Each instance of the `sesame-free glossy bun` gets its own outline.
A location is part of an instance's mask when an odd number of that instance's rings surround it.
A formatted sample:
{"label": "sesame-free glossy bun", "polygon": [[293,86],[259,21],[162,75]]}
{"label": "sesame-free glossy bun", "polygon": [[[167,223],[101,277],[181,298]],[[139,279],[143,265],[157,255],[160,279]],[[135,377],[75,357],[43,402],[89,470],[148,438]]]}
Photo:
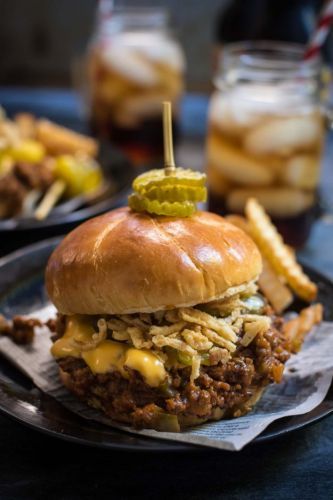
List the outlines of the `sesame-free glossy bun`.
{"label": "sesame-free glossy bun", "polygon": [[219,216],[206,212],[198,212],[188,218],[163,217],[136,213],[127,208],[115,210],[86,222],[68,234],[51,255],[46,270],[46,284],[49,296],[59,311],[64,314],[119,314],[139,312],[151,312],[167,308],[191,306],[220,298],[231,288],[243,285],[257,278],[261,270],[261,256],[254,242],[242,231]]}

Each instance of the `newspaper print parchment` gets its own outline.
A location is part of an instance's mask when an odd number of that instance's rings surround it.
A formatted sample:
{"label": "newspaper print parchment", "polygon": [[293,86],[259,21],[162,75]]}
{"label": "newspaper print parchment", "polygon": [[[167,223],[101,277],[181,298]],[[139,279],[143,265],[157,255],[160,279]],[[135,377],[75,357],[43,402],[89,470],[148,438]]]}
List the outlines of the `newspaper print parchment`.
{"label": "newspaper print parchment", "polygon": [[[257,436],[271,423],[280,418],[295,415],[303,414],[312,410],[322,402],[326,395],[331,383],[333,374],[333,323],[324,322],[309,334],[301,352],[296,356],[292,357],[287,364],[282,384],[269,386],[264,395],[253,411],[249,414],[240,418],[207,423],[192,429],[179,433],[158,432],[151,430],[134,430],[111,421],[95,410],[88,407],[75,399],[62,385],[58,376],[57,366],[49,352],[51,343],[49,333],[46,328],[38,329],[33,346],[24,347],[15,345],[6,337],[0,338],[0,351],[34,382],[39,389],[50,395],[65,406],[82,417],[87,419],[92,420],[136,434],[162,439],[194,444],[215,448],[233,450],[240,450]],[[43,320],[54,316],[54,308],[49,306],[33,314]]]}

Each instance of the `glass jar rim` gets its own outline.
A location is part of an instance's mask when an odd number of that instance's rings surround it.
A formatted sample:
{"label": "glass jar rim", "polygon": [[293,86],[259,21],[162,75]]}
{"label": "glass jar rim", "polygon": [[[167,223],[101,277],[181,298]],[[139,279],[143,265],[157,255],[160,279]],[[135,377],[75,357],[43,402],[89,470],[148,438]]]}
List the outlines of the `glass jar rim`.
{"label": "glass jar rim", "polygon": [[303,55],[305,51],[305,46],[295,43],[269,41],[261,40],[259,41],[246,41],[233,43],[225,45],[221,52],[218,64],[217,74],[214,81],[218,85],[222,83],[234,83],[240,80],[247,80],[266,81],[297,78],[297,77],[308,78],[313,78],[319,74],[321,63],[320,55],[308,61],[303,61]]}
{"label": "glass jar rim", "polygon": [[128,6],[130,7],[117,7],[109,14],[105,18],[99,17],[97,21],[99,31],[106,34],[124,29],[134,29],[138,30],[143,29],[165,29],[168,27],[169,19],[169,10],[163,7],[143,6],[134,7]]}

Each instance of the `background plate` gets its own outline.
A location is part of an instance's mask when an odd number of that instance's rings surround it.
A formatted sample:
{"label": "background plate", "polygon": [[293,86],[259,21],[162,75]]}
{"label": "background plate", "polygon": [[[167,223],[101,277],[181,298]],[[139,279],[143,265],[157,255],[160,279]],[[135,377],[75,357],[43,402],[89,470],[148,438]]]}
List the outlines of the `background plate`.
{"label": "background plate", "polygon": [[112,209],[116,208],[122,205],[126,199],[131,187],[132,180],[138,173],[120,152],[106,144],[100,144],[99,161],[103,169],[104,176],[110,188],[106,195],[90,202],[80,203],[81,197],[77,197],[59,205],[52,211],[49,217],[42,221],[38,221],[32,218],[5,219],[0,221],[0,256],[5,254],[17,248],[42,239],[49,237],[67,233],[77,225],[90,218]]}
{"label": "background plate", "polygon": [[[136,451],[198,451],[204,448],[136,436],[82,419],[65,408],[53,399],[40,391],[24,376],[20,373],[4,358],[0,355],[0,411],[4,414],[40,431],[59,438],[88,445],[106,448]],[[29,246],[0,260],[0,313],[10,317],[15,314],[23,314],[32,313],[46,304],[47,298],[43,284],[43,273],[48,257],[59,241],[58,237]],[[333,390],[332,386],[325,400],[316,408],[308,414],[281,419],[270,425],[254,442],[268,440],[295,430],[315,422],[333,412]],[[306,266],[306,272],[317,282],[319,289],[319,299],[325,306],[325,319],[333,321],[333,283],[322,275]]]}

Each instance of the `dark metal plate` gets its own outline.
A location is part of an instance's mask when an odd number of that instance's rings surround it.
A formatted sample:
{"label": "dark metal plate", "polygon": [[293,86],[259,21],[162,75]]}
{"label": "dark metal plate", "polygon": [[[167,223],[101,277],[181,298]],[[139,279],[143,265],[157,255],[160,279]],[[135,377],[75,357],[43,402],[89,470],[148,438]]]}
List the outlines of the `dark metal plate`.
{"label": "dark metal plate", "polygon": [[[47,434],[66,440],[97,447],[137,451],[199,451],[204,448],[136,436],[82,419],[65,408],[53,399],[40,391],[24,376],[20,373],[4,358],[0,356],[0,411],[7,416]],[[30,246],[16,252],[0,260],[0,313],[10,317],[15,314],[23,314],[32,313],[46,304],[47,298],[43,284],[43,270],[50,254],[60,239],[54,238]],[[325,400],[316,408],[308,414],[280,419],[268,427],[254,442],[272,439],[313,423],[333,412],[333,389],[332,386]],[[319,300],[325,305],[325,319],[333,321],[333,283],[322,275],[311,269],[305,268],[309,275],[317,282],[319,289]]]}

